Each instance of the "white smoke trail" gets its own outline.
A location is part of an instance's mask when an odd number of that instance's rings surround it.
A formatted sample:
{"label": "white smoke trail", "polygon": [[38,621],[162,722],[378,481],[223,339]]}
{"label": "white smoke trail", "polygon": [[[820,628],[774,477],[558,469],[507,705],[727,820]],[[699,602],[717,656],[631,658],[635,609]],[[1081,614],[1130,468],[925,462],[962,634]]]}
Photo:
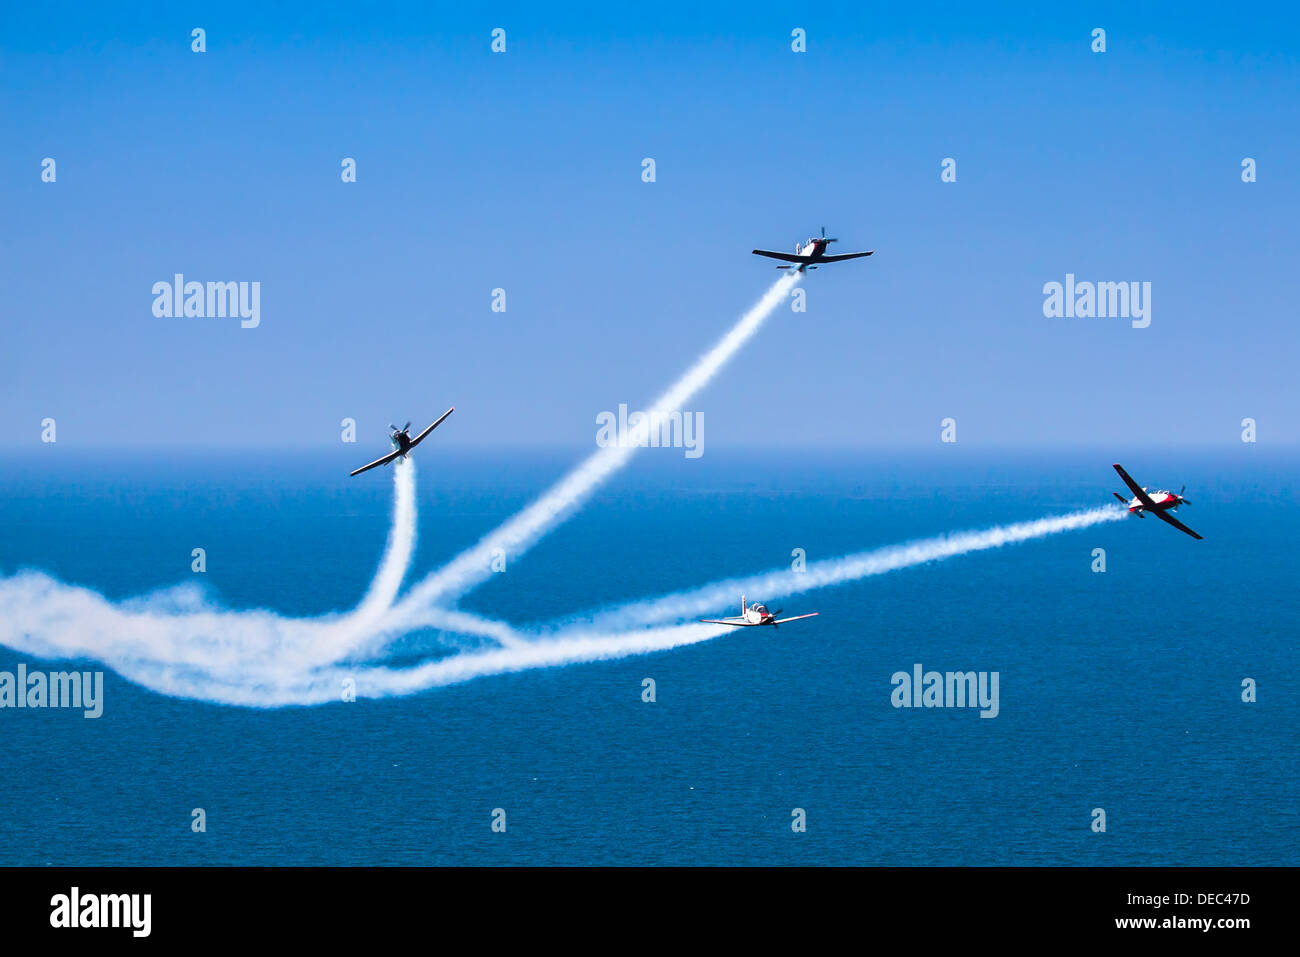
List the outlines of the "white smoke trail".
{"label": "white smoke trail", "polygon": [[[666,418],[706,385],[727,360],[751,338],[800,277],[793,272],[781,278],[734,327],[653,405],[650,415],[620,445],[598,451],[530,507],[428,579],[398,607],[418,612],[419,622],[405,622],[389,614],[409,566],[417,536],[413,462],[399,461],[394,470],[394,520],[383,559],[362,602],[350,613],[295,620],[264,610],[234,611],[213,606],[196,586],[185,585],[116,605],[92,590],[62,584],[38,572],[24,572],[0,581],[0,644],[46,658],[90,658],[104,662],[130,679],[165,693],[245,704],[301,703],[332,698],[342,662],[362,656],[368,639],[391,636],[426,626],[490,639],[506,650],[520,647],[526,639],[508,625],[432,604],[449,594],[457,596],[485,579],[493,549],[503,547],[515,558],[575,509],[597,485],[623,465],[645,438],[651,420]],[[448,660],[424,664],[417,672],[436,684],[440,675],[466,673],[471,663]],[[404,686],[410,679],[390,669],[372,669],[381,688]],[[456,655],[482,662],[490,671],[507,668],[493,650]],[[597,645],[583,645],[592,655]],[[558,644],[552,654],[566,654]]]}
{"label": "white smoke trail", "polygon": [[43,658],[92,658],[104,662],[129,679],[163,693],[223,703],[262,707],[314,704],[338,699],[343,681],[350,679],[361,697],[400,695],[489,675],[650,653],[701,642],[731,631],[727,626],[664,623],[726,608],[741,588],[758,589],[769,595],[791,595],[917,565],[1082,528],[1125,517],[1122,508],[1105,508],[934,538],[812,563],[800,574],[784,568],[751,577],[730,579],[660,598],[627,603],[528,639],[508,626],[461,613],[427,610],[424,624],[498,636],[508,647],[462,652],[402,669],[361,663],[351,666],[309,654],[311,641],[320,635],[323,621],[285,619],[265,611],[235,612],[206,609],[194,589],[180,589],[117,606],[94,592],[60,584],[36,572],[0,580],[0,643]]}
{"label": "white smoke trail", "polygon": [[342,664],[306,671],[268,670],[248,675],[214,675],[148,661],[113,663],[112,668],[128,680],[166,694],[216,703],[263,708],[316,705],[340,700],[345,681],[353,684],[357,698],[378,698],[407,695],[483,677],[661,651],[712,638],[728,629],[702,625],[683,625],[658,629],[643,629],[633,634],[585,635],[519,644],[514,647],[460,653],[406,667],[371,665],[351,667]]}
{"label": "white smoke trail", "polygon": [[801,277],[798,272],[789,272],[778,280],[743,318],[656,401],[627,440],[597,450],[529,506],[414,587],[396,607],[390,626],[399,627],[436,603],[452,602],[491,576],[490,563],[497,548],[514,560],[574,511],[594,489],[626,464],[647,435],[650,421],[662,421],[686,404],[759,329],[763,322],[782,301]]}
{"label": "white smoke trail", "polygon": [[664,624],[673,620],[705,613],[717,613],[735,599],[741,587],[758,587],[768,594],[791,595],[949,558],[1059,534],[1125,518],[1124,509],[1107,506],[1076,513],[937,537],[815,562],[799,573],[785,568],[745,578],[729,579],[655,599],[628,603],[605,610],[582,622],[569,621],[523,645],[461,654],[407,668],[372,667],[349,672],[337,670],[331,675],[333,686],[280,688],[278,694],[293,698],[292,703],[306,703],[318,695],[329,701],[329,690],[346,674],[355,680],[358,696],[404,695],[486,676],[660,652],[706,641],[734,631],[731,627],[696,623]]}
{"label": "white smoke trail", "polygon": [[[231,611],[214,606],[195,585],[184,585],[116,605],[92,590],[63,584],[39,572],[26,572],[0,580],[0,644],[47,658],[85,657],[100,660],[126,673],[136,668],[188,669],[219,680],[224,676],[238,681],[291,668],[306,670],[345,658],[391,607],[411,562],[416,538],[415,464],[399,460],[394,471],[394,518],[382,559],[365,597],[352,612],[309,619],[288,618],[266,610]],[[435,626],[456,627],[476,621],[460,612],[429,616]]]}
{"label": "white smoke trail", "polygon": [[[422,624],[493,638],[507,647],[457,654],[405,668],[340,664],[311,651],[326,628],[339,626],[348,617],[307,620],[286,619],[265,611],[232,612],[205,608],[197,589],[183,587],[117,606],[90,590],[64,585],[36,572],[0,581],[0,643],[45,658],[93,658],[108,664],[128,679],[167,694],[237,705],[271,707],[336,701],[344,681],[351,678],[360,697],[400,695],[488,675],[656,652],[708,640],[731,629],[692,623],[664,626],[664,622],[724,609],[741,588],[788,595],[1122,518],[1123,509],[1108,508],[930,539],[814,563],[801,573],[783,569],[756,576],[730,579],[656,599],[628,603],[528,638],[504,624],[455,611],[425,610]],[[393,534],[389,543],[404,541],[403,535]],[[386,559],[380,571],[392,570]]]}
{"label": "white smoke trail", "polygon": [[385,613],[394,601],[408,568],[416,543],[418,520],[415,497],[416,466],[413,460],[403,457],[396,460],[393,469],[394,495],[394,513],[384,556],[365,597],[348,618],[363,628]]}
{"label": "white smoke trail", "polygon": [[787,567],[752,576],[732,578],[657,598],[625,603],[599,611],[592,616],[568,618],[556,626],[565,634],[587,629],[598,632],[671,622],[707,614],[727,614],[743,590],[751,597],[791,596],[892,571],[980,551],[984,551],[1125,518],[1127,514],[1122,507],[1104,506],[1080,512],[973,531],[945,535],[810,563],[799,573]]}
{"label": "white smoke trail", "polygon": [[[352,612],[307,619],[286,618],[266,610],[232,611],[212,606],[197,587],[185,585],[118,605],[90,590],[62,584],[36,571],[0,580],[0,644],[47,659],[87,658],[101,661],[132,681],[166,694],[240,705],[267,707],[336,701],[344,682],[354,682],[359,697],[399,695],[488,675],[662,651],[729,633],[728,627],[672,622],[728,607],[740,589],[775,595],[790,595],[911,566],[1123,518],[1123,509],[1107,508],[930,539],[814,563],[800,573],[782,569],[747,578],[736,578],[654,599],[630,602],[526,636],[508,625],[434,604],[463,594],[490,576],[489,558],[498,547],[515,558],[574,510],[598,485],[626,463],[656,416],[662,419],[688,401],[756,331],[800,277],[789,273],[659,399],[628,442],[598,451],[526,509],[425,580],[398,604],[394,604],[414,552],[416,524],[413,463],[399,462],[394,471],[394,520],[382,560],[366,595]],[[460,651],[442,635],[441,644],[453,654],[401,668],[365,660],[364,650],[376,638],[408,634],[427,627],[492,640],[498,647]]]}

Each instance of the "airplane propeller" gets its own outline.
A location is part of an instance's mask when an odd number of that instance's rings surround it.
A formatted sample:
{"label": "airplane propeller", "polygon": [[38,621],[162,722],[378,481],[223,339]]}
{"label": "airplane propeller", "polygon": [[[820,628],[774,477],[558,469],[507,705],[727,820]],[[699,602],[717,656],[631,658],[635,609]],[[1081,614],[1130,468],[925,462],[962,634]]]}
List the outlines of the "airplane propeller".
{"label": "airplane propeller", "polygon": [[826,243],[839,242],[838,238],[830,238],[828,239],[825,235],[825,229],[824,225],[821,229],[821,237]]}

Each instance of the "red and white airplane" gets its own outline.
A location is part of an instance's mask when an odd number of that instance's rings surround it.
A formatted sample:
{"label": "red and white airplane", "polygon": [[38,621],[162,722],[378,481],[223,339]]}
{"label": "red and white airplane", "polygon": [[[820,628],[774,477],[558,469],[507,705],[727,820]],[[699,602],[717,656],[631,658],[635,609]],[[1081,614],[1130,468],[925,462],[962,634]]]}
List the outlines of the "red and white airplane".
{"label": "red and white airplane", "polygon": [[873,254],[874,250],[870,251],[836,255],[826,255],[829,244],[839,240],[825,237],[825,228],[822,227],[821,238],[809,238],[805,244],[796,243],[794,255],[772,251],[757,249],[752,250],[753,254],[783,261],[792,264],[775,267],[781,269],[797,269],[800,273],[807,269],[816,269],[821,264],[866,257]]}
{"label": "red and white airplane", "polygon": [[780,619],[775,616],[782,614],[780,609],[773,613],[768,610],[766,606],[757,602],[747,606],[745,597],[742,593],[741,600],[741,616],[719,619],[701,619],[701,623],[711,623],[741,627],[750,626],[763,626],[770,625],[776,628],[780,624],[804,618],[815,617],[820,613],[813,613]]}
{"label": "red and white airplane", "polygon": [[1113,466],[1121,478],[1134,494],[1134,498],[1129,500],[1119,493],[1113,493],[1117,499],[1126,504],[1130,513],[1136,514],[1141,518],[1149,511],[1159,518],[1198,540],[1202,541],[1203,537],[1180,522],[1169,514],[1180,506],[1192,504],[1182,496],[1185,486],[1176,494],[1166,490],[1149,491],[1144,487],[1139,487],[1119,463]]}

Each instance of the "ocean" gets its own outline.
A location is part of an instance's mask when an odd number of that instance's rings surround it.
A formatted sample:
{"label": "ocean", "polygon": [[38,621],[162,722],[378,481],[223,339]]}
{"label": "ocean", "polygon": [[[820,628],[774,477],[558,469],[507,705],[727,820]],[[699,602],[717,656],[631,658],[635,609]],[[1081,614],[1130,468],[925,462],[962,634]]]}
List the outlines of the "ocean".
{"label": "ocean", "polygon": [[[160,694],[86,658],[78,668],[106,671],[102,717],[61,709],[0,709],[0,865],[1297,865],[1300,830],[1294,750],[1300,734],[1298,455],[1248,447],[1207,450],[972,450],[954,446],[921,451],[711,449],[697,460],[670,449],[646,449],[565,523],[461,601],[461,608],[524,629],[617,604],[747,575],[867,549],[1115,504],[1114,460],[1151,487],[1189,487],[1180,518],[1206,537],[1198,543],[1157,520],[1123,519],[791,595],[746,595],[811,619],[773,628],[740,629],[669,651],[495,673],[404,695],[262,709]],[[83,452],[58,447],[6,455],[0,469],[0,580],[29,568],[121,603],[181,583],[201,584],[211,603],[305,618],[350,608],[362,599],[384,549],[394,503],[388,469],[348,479],[357,452]],[[558,479],[587,450],[478,452],[422,448],[418,458],[419,537],[407,586],[478,540]],[[982,719],[977,708],[895,708],[891,675],[924,670],[998,673],[998,715]],[[68,667],[0,644],[0,672]],[[206,572],[191,572],[193,548],[205,549]],[[739,593],[708,617],[737,614]],[[1257,701],[1242,701],[1245,680],[1255,682]],[[207,830],[190,828],[201,807]]]}

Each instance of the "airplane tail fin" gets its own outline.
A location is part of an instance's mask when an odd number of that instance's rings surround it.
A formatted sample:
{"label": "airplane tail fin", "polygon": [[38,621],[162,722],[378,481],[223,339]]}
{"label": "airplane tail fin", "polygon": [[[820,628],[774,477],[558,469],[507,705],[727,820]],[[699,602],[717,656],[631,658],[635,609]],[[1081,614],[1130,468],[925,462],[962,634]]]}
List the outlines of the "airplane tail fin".
{"label": "airplane tail fin", "polygon": [[741,601],[741,617],[744,618],[746,613],[747,607],[746,599],[744,594],[742,592]]}

